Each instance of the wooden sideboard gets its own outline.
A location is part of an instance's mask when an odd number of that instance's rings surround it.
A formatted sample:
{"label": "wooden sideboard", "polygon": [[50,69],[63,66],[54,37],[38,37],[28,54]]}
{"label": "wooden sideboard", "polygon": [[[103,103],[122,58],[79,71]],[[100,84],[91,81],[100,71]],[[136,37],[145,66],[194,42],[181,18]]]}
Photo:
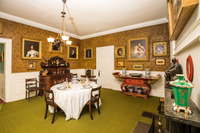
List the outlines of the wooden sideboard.
{"label": "wooden sideboard", "polygon": [[[151,90],[151,85],[149,84],[152,84],[156,82],[160,77],[160,75],[156,76],[152,76],[148,77],[148,78],[144,76],[140,77],[132,77],[128,75],[123,75],[118,72],[114,72],[116,73],[113,73],[113,76],[118,80],[124,82],[121,85],[121,89],[125,95],[131,95],[135,97],[140,97],[147,98]],[[139,89],[143,92],[140,93],[142,94],[138,93],[137,89]],[[132,91],[130,91],[130,88],[134,90]]]}
{"label": "wooden sideboard", "polygon": [[[44,63],[43,62],[40,64],[42,69],[44,70],[42,71],[40,71],[39,80],[42,83],[46,83],[47,85],[46,89],[50,89],[54,84],[54,81],[57,81],[62,80],[66,81],[67,78],[69,83],[69,80],[70,82],[72,76],[71,75],[69,68],[68,70],[69,65],[68,61],[67,63],[61,58],[57,56],[54,57]],[[40,91],[39,95],[43,95],[43,93],[44,92]],[[46,75],[43,74],[46,72]]]}

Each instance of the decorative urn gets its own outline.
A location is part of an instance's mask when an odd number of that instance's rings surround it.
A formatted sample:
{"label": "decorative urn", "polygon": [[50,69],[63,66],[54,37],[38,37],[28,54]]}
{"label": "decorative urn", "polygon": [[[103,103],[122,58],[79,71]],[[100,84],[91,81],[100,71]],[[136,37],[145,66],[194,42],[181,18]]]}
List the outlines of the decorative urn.
{"label": "decorative urn", "polygon": [[185,75],[181,74],[176,74],[176,75],[178,79],[179,80],[171,81],[170,80],[170,84],[172,87],[175,99],[175,103],[173,105],[173,110],[178,112],[179,114],[180,110],[186,111],[184,112],[187,114],[192,114],[192,111],[191,111],[189,106],[191,94],[192,93],[192,89],[195,87],[192,83],[188,81],[186,82],[184,79]]}

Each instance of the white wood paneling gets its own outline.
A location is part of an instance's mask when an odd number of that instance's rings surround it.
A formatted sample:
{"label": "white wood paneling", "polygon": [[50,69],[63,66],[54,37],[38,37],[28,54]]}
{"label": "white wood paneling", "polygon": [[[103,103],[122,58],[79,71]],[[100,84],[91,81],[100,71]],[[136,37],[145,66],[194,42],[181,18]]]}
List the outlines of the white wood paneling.
{"label": "white wood paneling", "polygon": [[[39,72],[26,72],[22,73],[13,73],[11,77],[12,77],[11,83],[12,81],[11,92],[11,100],[9,101],[14,101],[18,100],[23,99],[25,98],[25,94],[26,90],[25,85],[25,79],[32,78],[37,78],[39,81],[38,74],[39,76]],[[34,96],[35,94],[35,92],[31,92],[30,95],[30,96]]]}

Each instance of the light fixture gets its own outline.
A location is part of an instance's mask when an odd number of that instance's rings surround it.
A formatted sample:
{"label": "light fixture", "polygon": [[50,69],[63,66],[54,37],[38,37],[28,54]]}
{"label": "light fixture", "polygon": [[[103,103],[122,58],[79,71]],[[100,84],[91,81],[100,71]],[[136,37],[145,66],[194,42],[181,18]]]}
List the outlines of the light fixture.
{"label": "light fixture", "polygon": [[66,36],[65,33],[65,16],[66,12],[64,12],[66,1],[67,0],[62,0],[63,2],[63,11],[61,12],[62,16],[61,16],[63,20],[62,23],[62,33],[60,33],[60,29],[57,37],[54,41],[54,38],[50,37],[46,39],[49,41],[47,42],[52,43],[52,45],[62,44],[60,45],[64,44],[71,45],[72,41],[69,41],[69,36]]}

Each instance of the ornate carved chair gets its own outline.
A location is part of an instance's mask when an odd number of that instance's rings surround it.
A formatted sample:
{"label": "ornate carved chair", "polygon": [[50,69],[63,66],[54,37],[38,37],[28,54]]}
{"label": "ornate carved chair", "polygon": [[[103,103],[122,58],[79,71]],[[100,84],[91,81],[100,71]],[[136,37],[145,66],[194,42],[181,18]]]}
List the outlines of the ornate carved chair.
{"label": "ornate carved chair", "polygon": [[91,76],[91,70],[89,68],[86,72],[86,76]]}
{"label": "ornate carved chair", "polygon": [[45,118],[46,120],[48,109],[49,104],[50,106],[54,107],[54,111],[53,118],[51,124],[55,123],[54,122],[56,110],[58,107],[58,106],[54,101],[54,94],[52,90],[43,90],[45,91],[44,96],[45,96],[46,108],[44,120]]}
{"label": "ornate carved chair", "polygon": [[38,79],[34,78],[30,78],[32,79],[25,79],[26,84],[25,85],[26,90],[25,97],[27,100],[27,92],[28,94],[28,100],[30,103],[30,92],[35,91],[36,91],[35,97],[36,95],[37,97],[37,92],[38,90],[42,90],[46,89],[46,85],[48,84],[44,83],[43,84],[40,82],[36,80]]}
{"label": "ornate carved chair", "polygon": [[[89,110],[91,119],[93,120],[91,109],[91,105],[94,105],[92,104],[97,103],[98,111],[99,115],[100,114],[99,103],[100,95],[101,85],[100,87],[94,88],[91,90],[91,99],[85,104],[89,106]],[[93,96],[93,92],[96,91],[98,91],[98,93]]]}

